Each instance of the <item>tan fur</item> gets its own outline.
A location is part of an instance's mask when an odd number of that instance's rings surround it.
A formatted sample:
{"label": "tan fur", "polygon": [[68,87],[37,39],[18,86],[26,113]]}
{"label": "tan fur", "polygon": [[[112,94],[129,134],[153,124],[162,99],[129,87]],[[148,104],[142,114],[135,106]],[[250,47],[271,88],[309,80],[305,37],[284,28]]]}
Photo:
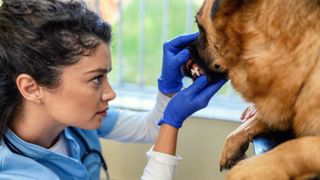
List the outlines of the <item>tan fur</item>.
{"label": "tan fur", "polygon": [[[298,157],[284,162],[295,164],[308,164],[305,160],[310,161],[311,152],[319,150],[320,140],[320,0],[222,0],[217,13],[211,18],[210,13],[214,0],[206,0],[197,16],[198,25],[204,29],[197,43],[197,50],[208,65],[212,71],[228,72],[232,85],[246,100],[254,103],[259,113],[258,126],[249,123],[244,125],[229,137],[226,143],[221,159],[220,165],[225,168],[228,162],[236,162],[240,157],[240,149],[231,146],[241,146],[240,142],[246,143],[254,136],[260,133],[271,129],[284,130],[292,129],[298,139],[291,142],[292,147],[284,144],[279,147],[260,157],[254,157],[255,161],[251,160],[245,160],[229,174],[239,170],[251,172],[245,165],[248,161],[248,165],[260,159],[277,162],[288,156],[294,156]],[[274,166],[282,170],[286,176],[280,176],[276,179],[288,179],[315,172],[320,173],[320,156],[314,156],[317,157],[311,168],[300,165],[296,167],[292,167],[293,171],[288,171],[289,165]],[[245,178],[239,175],[229,179],[271,179],[262,174],[268,174],[269,165],[254,167],[261,169],[262,176],[257,174],[254,178]],[[308,138],[300,138],[305,136],[317,136]],[[216,64],[221,65],[219,69],[215,68]],[[310,145],[303,142],[308,141]]]}

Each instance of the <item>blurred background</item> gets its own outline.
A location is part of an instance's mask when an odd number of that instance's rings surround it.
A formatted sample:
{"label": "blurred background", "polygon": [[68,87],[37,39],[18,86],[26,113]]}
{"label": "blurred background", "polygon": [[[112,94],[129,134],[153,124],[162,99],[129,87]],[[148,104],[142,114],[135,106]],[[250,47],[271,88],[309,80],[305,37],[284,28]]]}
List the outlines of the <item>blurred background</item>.
{"label": "blurred background", "polygon": [[[113,38],[111,46],[112,54],[112,63],[113,69],[109,76],[109,79],[116,90],[119,98],[113,103],[117,106],[139,110],[148,110],[153,103],[152,99],[157,91],[157,79],[160,73],[162,60],[162,44],[167,41],[181,34],[196,32],[197,28],[194,17],[201,5],[203,0],[148,0],[86,0],[91,8],[101,15],[104,19],[112,25],[113,34]],[[239,110],[245,106],[242,100],[228,83],[214,98],[209,105],[211,109],[200,112],[195,116],[208,117],[212,117],[212,115],[217,118],[233,120],[238,118]],[[185,78],[184,83],[186,87],[191,83],[191,79]]]}
{"label": "blurred background", "polygon": [[90,6],[98,11],[104,19],[112,25],[113,29],[113,40],[112,44],[114,72],[111,75],[111,80],[121,83],[125,83],[138,84],[144,86],[156,86],[156,80],[159,74],[161,66],[162,44],[163,42],[183,33],[188,33],[197,31],[194,22],[194,13],[199,7],[202,1],[178,0],[152,0],[95,0],[88,0]]}
{"label": "blurred background", "polygon": [[[120,108],[125,108],[140,111],[146,111],[153,107],[157,90],[157,79],[160,73],[162,58],[162,44],[180,34],[192,33],[197,31],[197,27],[194,21],[194,17],[204,0],[86,0],[90,7],[98,13],[108,22],[112,25],[113,39],[111,44],[113,69],[110,74],[109,79],[117,94],[117,98],[111,104]],[[177,170],[176,180],[214,180],[224,179],[224,173],[219,172],[219,160],[221,151],[226,137],[232,131],[240,124],[239,117],[246,104],[233,89],[229,83],[212,99],[207,108],[195,114],[186,122],[179,135],[179,141],[177,151],[184,159]],[[106,140],[102,140],[104,152],[103,153],[108,163],[110,175],[112,180],[127,180],[140,179],[145,165],[147,161],[145,153],[152,146],[148,144],[127,144]],[[192,82],[186,78],[183,85],[187,86]],[[251,150],[248,155],[252,154]]]}

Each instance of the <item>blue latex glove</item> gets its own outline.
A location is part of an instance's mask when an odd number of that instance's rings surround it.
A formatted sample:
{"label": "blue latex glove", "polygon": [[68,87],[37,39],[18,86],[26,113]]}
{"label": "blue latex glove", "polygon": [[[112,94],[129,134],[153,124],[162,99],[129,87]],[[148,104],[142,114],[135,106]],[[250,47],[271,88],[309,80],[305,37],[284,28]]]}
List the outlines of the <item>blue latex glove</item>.
{"label": "blue latex glove", "polygon": [[158,80],[158,86],[160,91],[165,94],[172,94],[178,92],[179,92],[182,87],[182,80],[183,76],[180,69],[181,65],[185,63],[190,57],[190,53],[188,49],[184,49],[198,38],[198,33],[192,33],[194,34],[183,35],[179,36],[172,40],[163,44],[163,55],[161,75],[159,79]]}
{"label": "blue latex glove", "polygon": [[165,123],[170,125],[176,128],[180,128],[183,124],[184,120],[195,112],[206,107],[209,101],[214,94],[225,84],[226,80],[221,80],[214,84],[208,85],[208,80],[206,76],[201,76],[195,80],[189,87],[177,93],[171,100],[168,104],[164,112],[163,117],[159,122],[158,125]]}

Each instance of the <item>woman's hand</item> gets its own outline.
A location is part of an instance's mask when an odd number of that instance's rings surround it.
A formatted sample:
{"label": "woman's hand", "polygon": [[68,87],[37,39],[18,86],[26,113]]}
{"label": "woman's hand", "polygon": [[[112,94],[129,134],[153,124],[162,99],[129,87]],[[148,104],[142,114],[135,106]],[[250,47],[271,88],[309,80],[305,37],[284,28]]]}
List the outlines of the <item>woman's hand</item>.
{"label": "woman's hand", "polygon": [[172,40],[163,44],[163,57],[161,75],[159,79],[158,80],[158,86],[160,91],[165,94],[172,94],[176,93],[180,91],[182,87],[182,80],[183,76],[181,70],[181,65],[185,63],[190,57],[190,52],[185,48],[188,46],[198,38],[198,33],[192,33],[194,34],[183,35],[179,36]]}
{"label": "woman's hand", "polygon": [[214,94],[225,84],[226,80],[221,80],[214,84],[208,85],[208,80],[206,76],[201,76],[195,80],[189,87],[179,92],[171,99],[166,108],[164,112],[163,118],[157,123],[160,125],[164,123],[168,124],[178,129],[181,127],[185,119],[195,112],[206,107],[209,101]]}

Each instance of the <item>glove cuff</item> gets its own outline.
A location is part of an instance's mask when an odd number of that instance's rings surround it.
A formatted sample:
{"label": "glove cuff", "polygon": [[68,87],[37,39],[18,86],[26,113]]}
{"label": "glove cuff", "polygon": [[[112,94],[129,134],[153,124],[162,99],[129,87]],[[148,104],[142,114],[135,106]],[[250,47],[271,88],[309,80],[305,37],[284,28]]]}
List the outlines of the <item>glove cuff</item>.
{"label": "glove cuff", "polygon": [[158,85],[159,91],[163,93],[164,94],[171,94],[176,93],[180,91],[183,85],[182,86],[182,82],[173,82],[169,83],[169,82],[161,78],[159,78],[158,81]]}
{"label": "glove cuff", "polygon": [[158,123],[159,127],[160,126],[165,123],[166,124],[167,124],[174,127],[178,129],[182,127],[182,124],[179,124],[175,122],[171,121],[165,121],[163,117]]}

